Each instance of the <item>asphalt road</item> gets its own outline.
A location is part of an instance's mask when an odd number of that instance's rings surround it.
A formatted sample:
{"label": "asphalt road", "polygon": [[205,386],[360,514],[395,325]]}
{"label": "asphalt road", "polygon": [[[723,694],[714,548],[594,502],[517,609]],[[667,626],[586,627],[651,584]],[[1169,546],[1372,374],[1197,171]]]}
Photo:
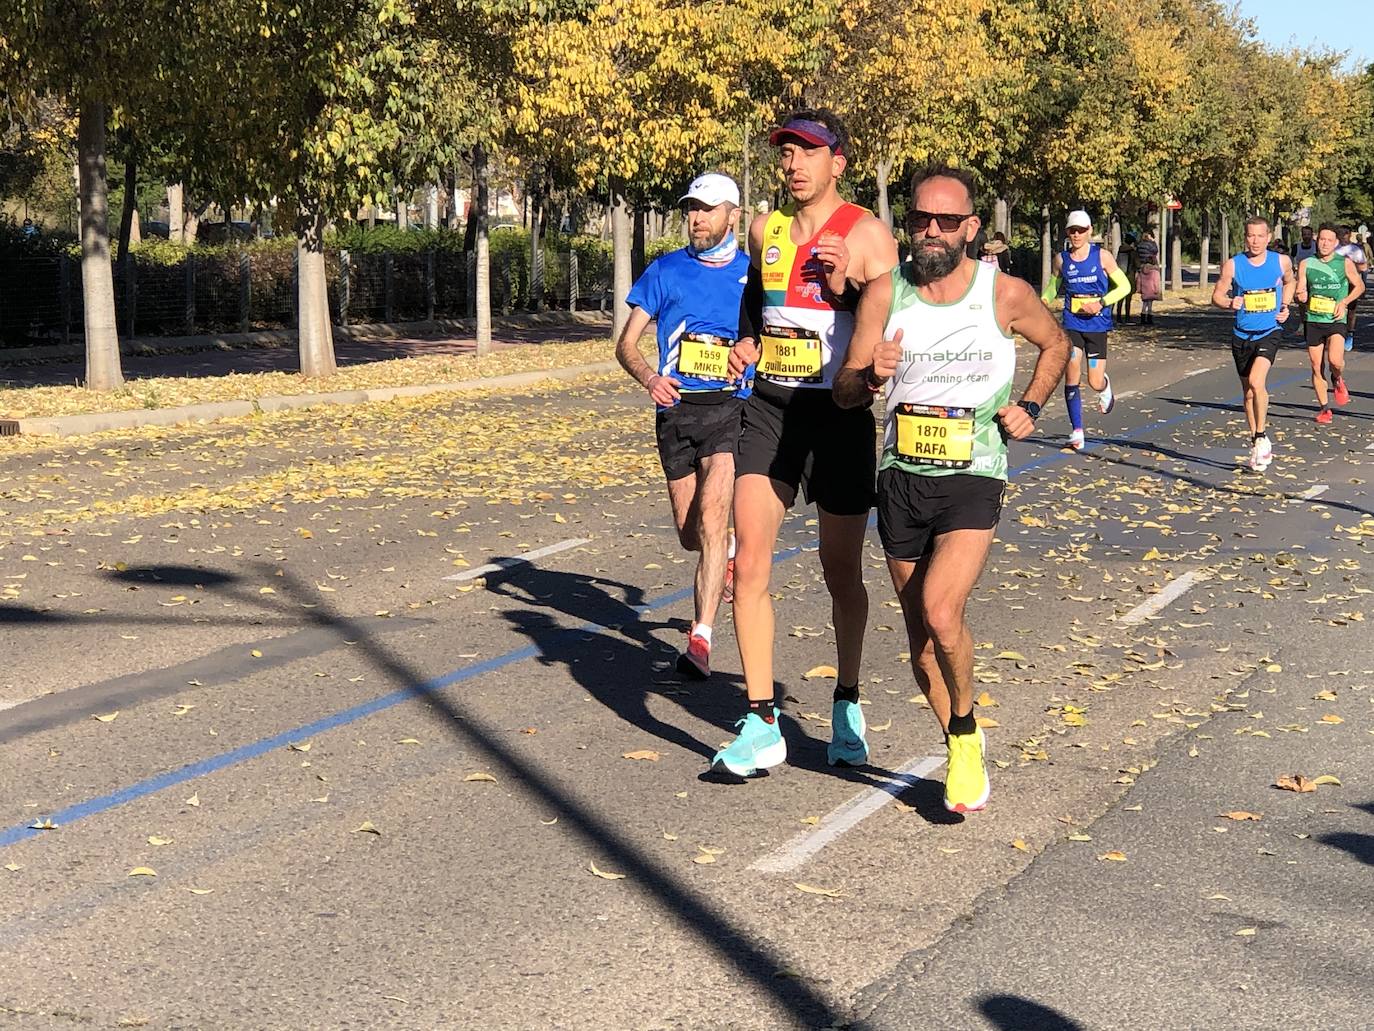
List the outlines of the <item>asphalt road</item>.
{"label": "asphalt road", "polygon": [[[1286,348],[1273,377],[1276,460],[1266,476],[1238,468],[1247,447],[1223,324],[1213,318],[1161,318],[1113,336],[1117,411],[1088,415],[1089,450],[1065,452],[1062,403],[1050,406],[1040,435],[1013,450],[1014,485],[993,556],[970,605],[993,769],[991,808],[963,821],[940,806],[942,740],[914,685],[874,533],[866,564],[871,603],[865,681],[873,765],[839,772],[824,765],[831,681],[803,674],[833,660],[829,608],[814,554],[814,512],[800,508],[786,526],[774,582],[789,764],[739,787],[700,779],[740,712],[738,660],[724,620],[709,683],[685,685],[671,671],[688,622],[690,566],[675,544],[642,394],[611,378],[506,397],[450,396],[47,443],[7,439],[0,447],[0,643],[0,1026],[195,1028],[815,1028],[1296,1027],[1348,1027],[1368,1006],[1374,655],[1365,628],[1374,405],[1360,352],[1351,357],[1352,403],[1329,428],[1315,425],[1301,347]],[[1341,780],[1297,794],[1272,787],[1292,772]]]}

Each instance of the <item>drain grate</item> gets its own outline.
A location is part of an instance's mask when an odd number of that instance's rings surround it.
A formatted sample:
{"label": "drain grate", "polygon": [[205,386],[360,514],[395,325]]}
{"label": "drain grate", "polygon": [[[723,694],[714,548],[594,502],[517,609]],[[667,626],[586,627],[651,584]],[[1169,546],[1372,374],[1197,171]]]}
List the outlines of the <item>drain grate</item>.
{"label": "drain grate", "polygon": [[0,436],[20,435],[20,423],[18,420],[0,419]]}

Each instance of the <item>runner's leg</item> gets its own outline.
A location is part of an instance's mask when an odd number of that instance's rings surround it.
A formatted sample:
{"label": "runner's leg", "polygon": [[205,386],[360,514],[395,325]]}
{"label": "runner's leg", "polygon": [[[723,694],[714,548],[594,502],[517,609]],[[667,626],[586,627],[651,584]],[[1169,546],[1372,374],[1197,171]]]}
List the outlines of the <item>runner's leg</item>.
{"label": "runner's leg", "polygon": [[695,579],[695,603],[698,623],[709,627],[713,624],[719,605],[724,584],[728,547],[728,525],[734,486],[734,455],[730,452],[722,452],[702,458],[697,478],[696,509],[699,517],[697,534],[701,552]]}
{"label": "runner's leg", "polygon": [[736,543],[735,572],[734,625],[741,656],[748,698],[757,702],[774,696],[773,660],[774,616],[768,590],[774,546],[787,506],[792,500],[792,490],[762,474],[752,473],[736,477],[734,489],[734,516]]}
{"label": "runner's leg", "polygon": [[1328,404],[1326,380],[1323,362],[1325,357],[1324,353],[1330,340],[1321,345],[1307,347],[1311,369],[1311,380],[1318,407],[1325,408]]}
{"label": "runner's leg", "polygon": [[856,515],[836,515],[818,507],[820,544],[819,556],[826,585],[832,599],[832,621],[835,628],[837,652],[837,684],[852,688],[858,683],[868,614],[868,596],[863,582],[862,559],[869,517],[867,513]]}
{"label": "runner's leg", "polygon": [[1246,376],[1247,394],[1247,418],[1251,421],[1251,433],[1264,434],[1266,430],[1269,395],[1267,388],[1267,376],[1272,363],[1267,357],[1258,354],[1254,359]]}

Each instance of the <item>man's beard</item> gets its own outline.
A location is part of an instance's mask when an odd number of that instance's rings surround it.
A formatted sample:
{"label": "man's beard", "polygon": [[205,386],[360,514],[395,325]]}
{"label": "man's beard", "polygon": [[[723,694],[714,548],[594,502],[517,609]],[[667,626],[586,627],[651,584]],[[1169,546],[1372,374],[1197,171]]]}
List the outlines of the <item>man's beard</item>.
{"label": "man's beard", "polygon": [[693,235],[691,240],[693,249],[698,252],[709,251],[723,242],[731,230],[729,224],[721,229],[719,233],[709,234],[699,239]]}
{"label": "man's beard", "polygon": [[963,244],[946,244],[941,241],[922,242],[913,249],[911,264],[913,278],[917,285],[927,285],[947,276],[955,270],[963,259],[965,254]]}

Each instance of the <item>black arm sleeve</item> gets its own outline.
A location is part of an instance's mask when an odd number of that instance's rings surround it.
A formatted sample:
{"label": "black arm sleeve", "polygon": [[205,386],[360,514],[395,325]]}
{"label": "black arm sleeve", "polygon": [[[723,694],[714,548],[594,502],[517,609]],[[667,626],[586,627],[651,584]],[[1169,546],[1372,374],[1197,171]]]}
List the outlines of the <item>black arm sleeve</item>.
{"label": "black arm sleeve", "polygon": [[760,270],[752,262],[748,269],[747,280],[741,298],[737,339],[749,338],[758,339],[763,323],[762,315],[764,295]]}

